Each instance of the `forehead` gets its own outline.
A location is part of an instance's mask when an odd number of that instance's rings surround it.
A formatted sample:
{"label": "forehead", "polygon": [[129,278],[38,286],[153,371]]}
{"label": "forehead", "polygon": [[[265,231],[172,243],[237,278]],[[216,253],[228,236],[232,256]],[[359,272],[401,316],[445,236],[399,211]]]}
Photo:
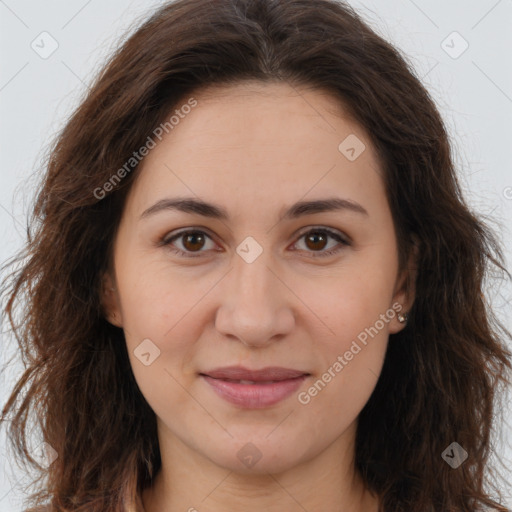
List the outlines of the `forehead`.
{"label": "forehead", "polygon": [[[364,131],[351,117],[338,98],[328,91],[310,87],[296,86],[281,82],[266,83],[255,81],[247,81],[238,84],[230,85],[215,85],[196,91],[193,95],[199,105],[168,135],[169,143],[183,143],[193,129],[198,137],[202,140],[209,138],[220,144],[224,135],[228,134],[227,146],[233,146],[230,142],[241,140],[246,147],[259,143],[269,146],[284,142],[288,142],[283,151],[301,138],[308,138],[312,144],[320,138],[327,138],[326,143],[335,143],[341,130]],[[188,97],[184,97],[178,105],[185,103]],[[337,122],[333,124],[333,116]]]}
{"label": "forehead", "polygon": [[[271,203],[270,199],[295,201],[309,193],[324,195],[336,190],[361,196],[362,191],[382,193],[380,166],[366,131],[347,115],[338,99],[328,92],[316,89],[291,86],[285,83],[246,82],[241,84],[211,87],[196,91],[176,104],[169,117],[193,98],[198,104],[180,115],[179,121],[144,159],[137,185],[138,195],[143,202],[149,200],[146,196],[163,195],[168,192],[205,197],[214,194],[222,201],[243,202],[249,194],[252,200],[259,200]],[[349,159],[344,152],[347,140],[361,154],[355,159]]]}

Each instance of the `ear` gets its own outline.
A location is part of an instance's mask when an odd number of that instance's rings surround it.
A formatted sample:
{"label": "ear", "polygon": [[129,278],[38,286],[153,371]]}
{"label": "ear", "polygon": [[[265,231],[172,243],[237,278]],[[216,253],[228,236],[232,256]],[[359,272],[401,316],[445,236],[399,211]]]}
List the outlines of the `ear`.
{"label": "ear", "polygon": [[101,291],[100,295],[101,305],[104,316],[108,322],[115,326],[122,328],[123,326],[122,317],[118,292],[114,280],[109,272],[106,272],[102,278]]}
{"label": "ear", "polygon": [[398,317],[409,313],[414,303],[416,292],[416,283],[418,266],[419,248],[419,243],[415,241],[408,258],[407,264],[398,277],[395,288],[395,292],[393,298],[391,307],[396,314],[390,324],[389,332],[392,334],[399,332],[406,327],[407,321],[400,322]]}

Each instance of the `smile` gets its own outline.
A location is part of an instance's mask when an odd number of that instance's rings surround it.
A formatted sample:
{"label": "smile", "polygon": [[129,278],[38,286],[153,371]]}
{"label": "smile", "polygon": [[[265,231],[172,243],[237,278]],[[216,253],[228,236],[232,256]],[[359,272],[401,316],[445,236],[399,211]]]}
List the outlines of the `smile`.
{"label": "smile", "polygon": [[211,387],[216,394],[228,402],[243,408],[258,409],[272,406],[287,398],[295,392],[309,375],[305,372],[281,368],[270,368],[253,371],[235,367],[230,367],[199,374],[201,378]]}

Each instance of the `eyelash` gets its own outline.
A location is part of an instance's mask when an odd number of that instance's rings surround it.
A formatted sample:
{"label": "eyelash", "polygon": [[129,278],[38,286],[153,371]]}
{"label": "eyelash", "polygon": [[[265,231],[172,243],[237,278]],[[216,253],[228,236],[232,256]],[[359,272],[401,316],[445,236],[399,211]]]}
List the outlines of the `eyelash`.
{"label": "eyelash", "polygon": [[[213,239],[205,232],[198,229],[187,229],[176,234],[169,238],[162,240],[161,245],[166,246],[174,253],[184,257],[191,258],[200,257],[200,253],[207,251],[187,252],[173,246],[172,247],[172,242],[186,235],[195,234],[201,234],[211,239]],[[351,246],[350,242],[338,233],[327,228],[312,228],[299,236],[299,240],[312,233],[319,233],[326,234],[338,242],[343,246]],[[305,252],[311,252],[312,257],[328,257],[342,250],[342,247],[336,247],[322,252],[310,251]]]}

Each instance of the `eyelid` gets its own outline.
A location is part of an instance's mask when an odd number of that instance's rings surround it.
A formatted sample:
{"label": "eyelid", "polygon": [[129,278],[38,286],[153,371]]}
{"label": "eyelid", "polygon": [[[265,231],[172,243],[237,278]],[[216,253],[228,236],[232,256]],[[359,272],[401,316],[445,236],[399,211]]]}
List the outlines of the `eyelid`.
{"label": "eyelid", "polygon": [[166,234],[161,240],[161,244],[164,245],[168,244],[180,236],[184,235],[188,233],[193,233],[200,232],[208,235],[211,239],[215,238],[207,228],[201,227],[193,226],[181,229]]}
{"label": "eyelid", "polygon": [[[191,233],[201,233],[205,235],[209,238],[215,243],[214,236],[210,233],[208,229],[203,227],[193,227],[184,228],[175,232],[170,236],[168,234],[164,236],[158,244],[160,246],[168,247],[172,247],[172,243],[176,240],[185,235]],[[177,253],[185,253],[189,257],[196,257],[207,251],[187,252],[181,250],[181,249],[174,247],[172,250]],[[218,249],[212,249],[218,252]]]}
{"label": "eyelid", "polygon": [[343,239],[344,243],[348,244],[352,244],[351,238],[345,233],[339,229],[333,228],[327,226],[319,225],[311,225],[300,229],[295,235],[296,237],[300,237],[309,232],[314,231],[321,231],[326,232],[332,236],[337,236]]}
{"label": "eyelid", "polygon": [[333,248],[320,251],[302,251],[307,253],[309,258],[327,258],[331,256],[336,255],[342,251],[343,247],[352,246],[352,240],[343,232],[337,229],[331,228],[324,226],[308,226],[295,235],[296,240],[293,245],[296,245],[303,237],[309,233],[320,232],[326,233],[327,236],[337,241],[337,245]]}
{"label": "eyelid", "polygon": [[[296,245],[303,236],[311,232],[324,232],[330,237],[336,240],[339,244],[347,246],[353,245],[350,237],[340,230],[320,225],[310,225],[302,228],[294,234],[295,241],[292,245]],[[177,231],[170,236],[166,236],[160,241],[159,245],[172,247],[172,242],[189,233],[201,233],[205,235],[215,243],[215,238],[206,227],[197,227],[191,226]],[[326,257],[341,250],[340,248],[332,248],[328,250],[318,251],[306,251],[313,257]],[[199,257],[202,253],[207,251],[187,252],[175,247],[171,250],[177,254],[182,253],[187,255],[183,257]],[[218,252],[220,252],[216,249],[212,249]]]}

